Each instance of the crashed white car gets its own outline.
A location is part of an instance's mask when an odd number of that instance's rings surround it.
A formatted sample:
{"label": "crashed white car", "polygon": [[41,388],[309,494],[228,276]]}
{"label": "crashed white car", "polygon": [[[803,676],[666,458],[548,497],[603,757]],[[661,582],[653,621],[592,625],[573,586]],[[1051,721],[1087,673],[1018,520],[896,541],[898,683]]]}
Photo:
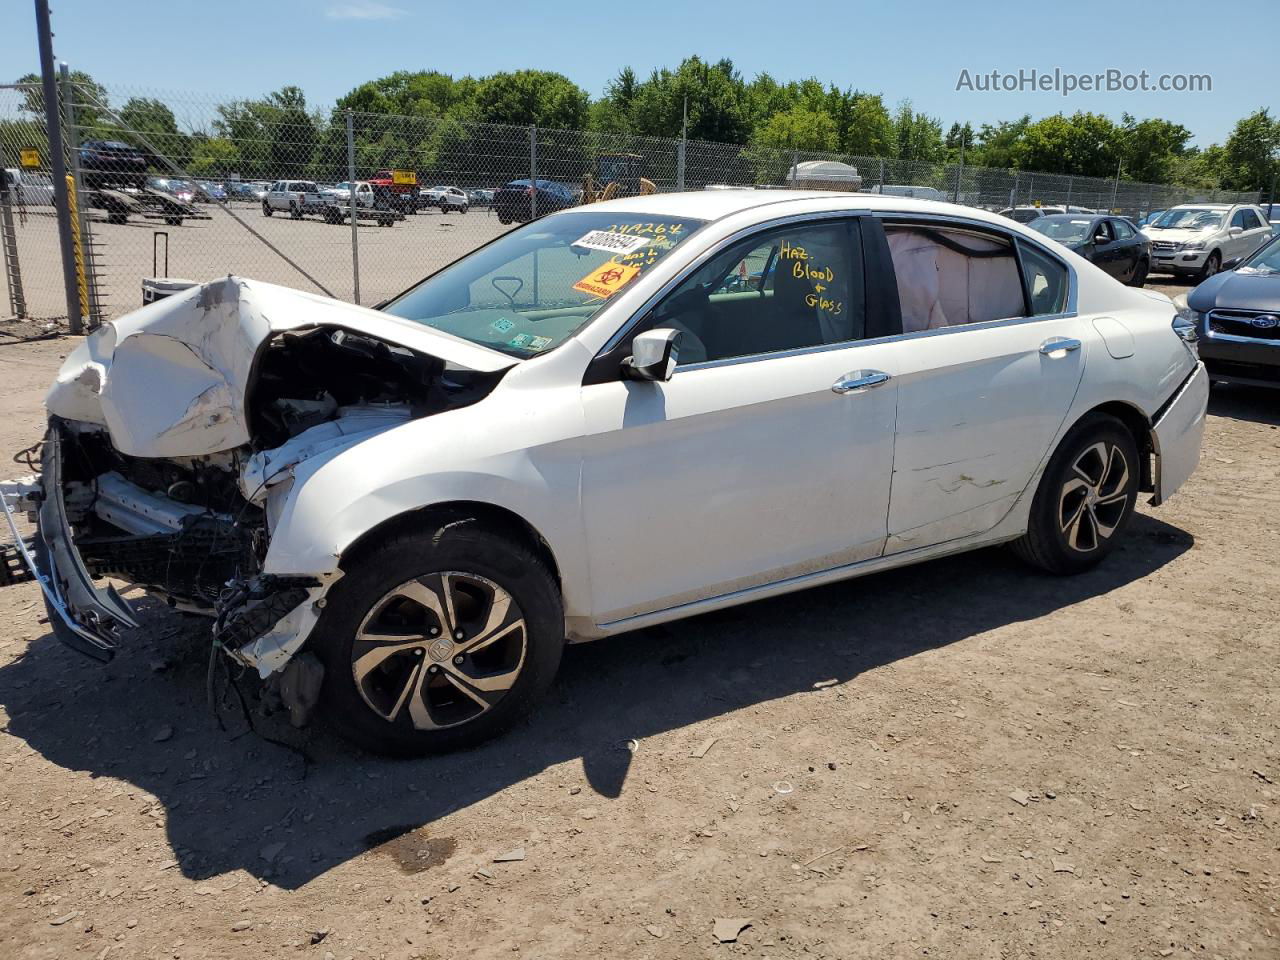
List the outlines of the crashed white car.
{"label": "crashed white car", "polygon": [[295,713],[318,708],[341,732],[374,749],[409,754],[475,743],[513,722],[550,684],[565,642],[587,640],[1003,541],[1034,565],[1057,574],[1082,571],[1104,558],[1124,532],[1142,490],[1158,505],[1188,478],[1198,459],[1209,386],[1189,327],[1164,296],[1126,288],[1078,256],[1002,216],[948,204],[853,194],[728,191],[636,197],[554,214],[513,230],[373,310],[230,276],[144,308],[98,329],[70,355],[49,394],[42,480],[27,506],[40,514],[33,558],[62,638],[103,657],[140,618],[103,578],[139,583],[179,608],[211,614],[216,648],[280,682]]}

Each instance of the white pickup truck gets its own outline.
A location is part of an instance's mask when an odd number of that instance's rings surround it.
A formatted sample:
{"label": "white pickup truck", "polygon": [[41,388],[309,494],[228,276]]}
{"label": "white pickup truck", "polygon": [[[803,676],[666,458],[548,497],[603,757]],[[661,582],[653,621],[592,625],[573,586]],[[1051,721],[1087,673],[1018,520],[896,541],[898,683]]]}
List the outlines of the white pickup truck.
{"label": "white pickup truck", "polygon": [[52,206],[54,202],[54,192],[51,178],[47,174],[33,173],[17,168],[4,168],[3,173],[3,185],[13,203],[29,206]]}
{"label": "white pickup truck", "polygon": [[308,213],[322,213],[330,201],[324,195],[314,181],[296,180],[280,180],[272,183],[262,201],[262,208],[265,216],[270,217],[275,211],[287,211],[293,219],[297,219]]}

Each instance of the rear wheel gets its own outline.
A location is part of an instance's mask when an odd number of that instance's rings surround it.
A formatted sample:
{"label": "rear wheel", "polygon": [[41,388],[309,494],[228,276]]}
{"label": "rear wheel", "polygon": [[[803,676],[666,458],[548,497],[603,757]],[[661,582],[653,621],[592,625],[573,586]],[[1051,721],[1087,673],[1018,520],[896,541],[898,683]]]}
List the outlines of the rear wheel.
{"label": "rear wheel", "polygon": [[1149,271],[1150,265],[1148,259],[1141,259],[1137,265],[1133,276],[1130,281],[1130,285],[1137,287],[1141,287],[1145,284]]}
{"label": "rear wheel", "polygon": [[460,207],[460,211],[463,215],[469,212],[469,205],[464,204]]}
{"label": "rear wheel", "polygon": [[272,217],[273,211],[268,202],[264,200],[262,204],[262,210],[263,214],[267,217]]}
{"label": "rear wheel", "polygon": [[1112,549],[1129,524],[1136,504],[1141,467],[1136,441],[1122,422],[1106,414],[1091,414],[1070,430],[1049,462],[1033,500],[1026,534],[1012,545],[1014,550],[1024,561],[1054,574],[1070,574],[1085,571],[1100,562]]}
{"label": "rear wheel", "polygon": [[332,589],[311,643],[325,665],[322,707],[327,720],[344,735],[374,752],[415,755],[474,745],[501,732],[530,708],[555,677],[564,643],[563,615],[558,589],[547,567],[525,546],[486,529],[475,520],[465,517],[400,532],[364,552]]}
{"label": "rear wheel", "polygon": [[289,209],[290,217],[294,219],[300,219],[302,215],[301,211],[297,204],[291,201],[289,205]]}

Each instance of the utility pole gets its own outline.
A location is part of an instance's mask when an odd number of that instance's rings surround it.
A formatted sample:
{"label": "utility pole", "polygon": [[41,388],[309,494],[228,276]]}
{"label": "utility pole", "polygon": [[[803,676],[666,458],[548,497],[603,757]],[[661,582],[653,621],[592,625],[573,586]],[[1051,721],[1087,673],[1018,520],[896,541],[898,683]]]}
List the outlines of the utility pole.
{"label": "utility pole", "polygon": [[959,166],[957,171],[955,191],[953,201],[958,204],[964,167],[964,160],[966,137],[966,130],[962,127],[961,132],[961,136],[959,162]]}
{"label": "utility pole", "polygon": [[47,0],[34,0],[38,39],[46,127],[54,191],[69,329],[72,334],[83,334],[83,319],[80,308],[79,291],[75,269],[74,244],[68,193],[66,185],[67,176],[62,134],[49,9]]}

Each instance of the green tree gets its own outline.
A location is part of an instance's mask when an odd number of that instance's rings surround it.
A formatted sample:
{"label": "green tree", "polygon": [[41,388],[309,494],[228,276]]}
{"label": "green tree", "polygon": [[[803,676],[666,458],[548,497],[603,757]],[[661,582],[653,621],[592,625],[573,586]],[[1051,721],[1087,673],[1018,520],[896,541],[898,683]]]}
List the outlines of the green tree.
{"label": "green tree", "polygon": [[236,144],[225,138],[196,137],[193,145],[190,169],[193,174],[199,176],[225,177],[233,173],[240,173],[241,156]]}
{"label": "green tree", "polygon": [[808,151],[836,151],[839,147],[839,135],[835,121],[825,112],[808,109],[802,106],[795,106],[788,110],[773,114],[756,133],[752,140],[753,146]]}
{"label": "green tree", "polygon": [[1220,160],[1220,177],[1224,188],[1238,190],[1268,189],[1280,161],[1280,118],[1273,118],[1266,107],[1239,120],[1224,144]]}
{"label": "green tree", "polygon": [[187,164],[191,157],[191,138],[179,130],[175,117],[171,109],[160,100],[149,98],[131,98],[117,114],[123,126],[119,129],[118,137],[144,150],[150,150],[148,143],[167,158],[181,166]]}
{"label": "green tree", "polygon": [[1117,130],[1119,156],[1123,163],[1123,175],[1132,180],[1155,183],[1166,183],[1171,181],[1176,160],[1185,153],[1192,134],[1186,127],[1166,120],[1153,118],[1139,121],[1126,112]]}
{"label": "green tree", "polygon": [[893,118],[893,123],[896,146],[895,156],[900,160],[934,162],[942,160],[945,154],[940,121],[914,110],[910,102],[904,100],[899,106]]}
{"label": "green tree", "polygon": [[510,73],[498,73],[483,79],[478,83],[475,96],[475,119],[489,123],[523,125],[534,124],[545,127],[561,129],[579,129],[585,127],[588,118],[589,94],[560,73],[537,70],[523,70]]}
{"label": "green tree", "polygon": [[656,70],[637,89],[632,108],[633,131],[642,135],[672,137],[680,135],[686,102],[689,139],[741,144],[748,140],[752,131],[745,103],[745,85],[728,59],[711,64],[694,55],[684,60],[674,72],[666,69]]}
{"label": "green tree", "polygon": [[1078,112],[1069,117],[1059,113],[1028,125],[1012,150],[1013,165],[1019,169],[1039,172],[1104,177],[1116,175],[1119,158],[1119,138],[1116,125],[1104,115]]}
{"label": "green tree", "polygon": [[[69,77],[76,89],[76,116],[77,126],[84,129],[82,136],[100,136],[105,116],[98,105],[109,105],[107,89],[95,80],[86,71],[70,70]],[[22,110],[44,117],[44,100],[40,74],[28,73],[18,78],[17,84],[35,84],[24,88],[22,95]]]}

